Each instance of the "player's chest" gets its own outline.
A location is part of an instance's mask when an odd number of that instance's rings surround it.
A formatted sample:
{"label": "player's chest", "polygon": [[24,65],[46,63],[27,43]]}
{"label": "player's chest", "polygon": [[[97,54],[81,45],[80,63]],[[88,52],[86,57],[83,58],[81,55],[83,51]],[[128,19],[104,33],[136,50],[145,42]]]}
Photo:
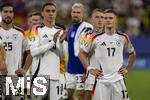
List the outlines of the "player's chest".
{"label": "player's chest", "polygon": [[39,31],[39,35],[40,43],[43,44],[47,43],[52,41],[54,36],[59,30],[57,29],[50,29],[48,30],[41,30]]}
{"label": "player's chest", "polygon": [[102,40],[98,41],[96,45],[98,45],[95,47],[102,49],[109,47],[122,48],[124,46],[124,42],[123,41],[119,39],[108,40],[104,39],[106,40]]}
{"label": "player's chest", "polygon": [[8,32],[10,33],[6,32],[3,32],[5,33],[0,33],[0,40],[4,42],[9,42],[7,41],[14,42],[21,42],[22,38],[23,37],[19,34],[14,32]]}
{"label": "player's chest", "polygon": [[15,33],[4,33],[6,34],[2,33],[4,34],[1,33],[0,35],[0,39],[3,43],[3,45],[6,51],[10,51],[15,50],[13,49],[18,47],[16,46],[20,46],[22,43],[22,38],[19,34]]}
{"label": "player's chest", "polygon": [[118,54],[121,54],[123,50],[124,46],[124,41],[122,39],[118,38],[100,38],[96,40],[95,52],[97,55],[101,54],[99,55],[104,55],[107,56],[105,55],[109,56],[107,57],[112,56],[112,57]]}
{"label": "player's chest", "polygon": [[121,48],[125,47],[124,46],[124,42],[125,43],[123,39],[118,36],[110,37],[105,36],[103,37],[96,38],[96,39],[95,43],[97,48],[102,49],[110,47]]}

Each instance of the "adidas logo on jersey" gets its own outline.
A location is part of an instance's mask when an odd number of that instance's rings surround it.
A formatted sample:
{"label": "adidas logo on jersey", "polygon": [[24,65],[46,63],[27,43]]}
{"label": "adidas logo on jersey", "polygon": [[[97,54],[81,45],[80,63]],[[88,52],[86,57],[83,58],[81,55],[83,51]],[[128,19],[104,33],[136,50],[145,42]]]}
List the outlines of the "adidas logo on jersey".
{"label": "adidas logo on jersey", "polygon": [[44,38],[48,38],[48,36],[46,34],[42,37]]}
{"label": "adidas logo on jersey", "polygon": [[106,43],[104,42],[100,45],[102,46],[106,46]]}
{"label": "adidas logo on jersey", "polygon": [[9,39],[9,36],[4,37],[7,39]]}

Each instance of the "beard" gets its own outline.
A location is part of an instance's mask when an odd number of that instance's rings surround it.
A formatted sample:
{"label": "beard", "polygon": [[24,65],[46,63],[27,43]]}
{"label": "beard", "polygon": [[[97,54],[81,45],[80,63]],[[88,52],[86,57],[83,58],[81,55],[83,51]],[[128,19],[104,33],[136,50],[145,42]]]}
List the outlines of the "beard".
{"label": "beard", "polygon": [[73,19],[72,17],[73,23],[79,23],[81,20],[79,18],[75,17]]}
{"label": "beard", "polygon": [[79,23],[81,21],[75,20],[73,20],[73,23]]}
{"label": "beard", "polygon": [[2,19],[2,23],[3,22],[7,24],[11,24],[12,23],[12,19],[9,17],[5,17],[7,18]]}

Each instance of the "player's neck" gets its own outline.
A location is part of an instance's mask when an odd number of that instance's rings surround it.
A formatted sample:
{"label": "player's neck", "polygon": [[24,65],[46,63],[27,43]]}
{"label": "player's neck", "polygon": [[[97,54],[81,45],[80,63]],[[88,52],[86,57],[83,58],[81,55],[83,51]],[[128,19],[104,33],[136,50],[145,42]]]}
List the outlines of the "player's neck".
{"label": "player's neck", "polygon": [[116,33],[116,28],[105,28],[105,33],[109,35],[112,35]]}
{"label": "player's neck", "polygon": [[8,30],[12,28],[12,22],[11,24],[7,24],[3,22],[1,22],[0,25],[4,30]]}
{"label": "player's neck", "polygon": [[44,25],[50,28],[51,28],[55,25],[55,21],[50,22],[46,21],[43,21]]}
{"label": "player's neck", "polygon": [[73,21],[74,24],[78,24],[84,21],[82,19],[78,21]]}
{"label": "player's neck", "polygon": [[94,30],[94,32],[102,32],[103,30],[103,28],[97,27],[95,27]]}

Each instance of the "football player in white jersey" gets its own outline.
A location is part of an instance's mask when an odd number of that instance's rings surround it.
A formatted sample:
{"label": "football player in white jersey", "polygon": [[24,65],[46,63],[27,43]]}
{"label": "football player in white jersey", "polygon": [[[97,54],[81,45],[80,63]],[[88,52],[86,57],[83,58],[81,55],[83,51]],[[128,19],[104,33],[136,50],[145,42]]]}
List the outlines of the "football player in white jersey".
{"label": "football player in white jersey", "polygon": [[[92,24],[94,28],[93,31],[97,34],[101,33],[103,30],[104,24],[103,17],[104,19],[103,11],[100,9],[97,8],[92,11],[90,23]],[[85,96],[84,100],[91,100],[92,98],[92,92],[94,92],[94,84],[96,84],[95,76],[89,73],[87,73],[87,78],[85,82]],[[99,65],[95,58],[95,54],[92,49],[91,51],[87,56],[89,60],[91,66],[97,66]]]}
{"label": "football player in white jersey", "polygon": [[[47,93],[42,96],[33,96],[36,97],[32,99],[45,100],[59,100],[59,93],[60,93],[58,89],[59,85],[60,64],[60,53],[61,47],[62,47],[60,42],[62,42],[63,41],[61,33],[63,34],[63,28],[55,24],[56,15],[57,11],[56,5],[53,3],[45,3],[42,8],[43,24],[39,26],[33,26],[32,30],[31,28],[31,33],[30,46],[31,54],[33,58],[33,60],[37,60],[32,62],[32,73],[35,75],[45,75],[48,83],[47,86],[48,88],[49,86]],[[59,38],[61,39],[58,39]]]}
{"label": "football player in white jersey", "polygon": [[[43,18],[40,12],[36,11],[33,12],[29,14],[31,15],[30,19],[30,23],[28,23],[28,30],[26,30],[26,35],[25,36],[28,41],[30,41],[30,31],[33,25],[41,25],[42,23]],[[32,66],[30,66],[28,71],[26,73],[27,76],[32,75]],[[26,90],[26,94],[28,94],[30,92],[30,88]],[[26,98],[30,98],[32,96],[28,95],[27,96]],[[31,62],[36,60],[34,59],[33,58]],[[26,56],[25,55],[25,57],[26,57]],[[31,65],[32,65],[32,64],[31,63]],[[26,86],[25,85],[25,87],[26,87]]]}
{"label": "football player in white jersey", "polygon": [[[26,33],[25,36],[28,41],[29,41],[30,37],[30,33],[32,33],[30,31],[33,25],[41,25],[42,21],[42,16],[40,12],[36,11],[33,12],[29,14],[31,15],[27,17],[30,17],[30,22],[28,24],[28,29],[24,32]],[[31,75],[32,73],[32,67],[31,65],[27,73],[25,74],[27,75]],[[26,56],[25,55],[25,57],[26,57]],[[32,62],[32,61],[31,60],[31,62]]]}
{"label": "football player in white jersey", "polygon": [[[2,18],[2,22],[0,24],[0,38],[2,42],[6,52],[6,63],[8,72],[7,75],[15,75],[15,71],[20,67],[22,66],[23,68],[23,66],[26,67],[28,66],[28,63],[26,63],[23,65],[22,65],[23,61],[22,62],[23,57],[23,53],[26,52],[27,52],[27,54],[30,54],[29,51],[29,49],[27,41],[26,41],[24,36],[25,34],[24,30],[18,27],[17,27],[14,25],[12,23],[14,16],[13,6],[9,3],[6,2],[1,5],[1,10],[0,8]],[[29,56],[29,55],[27,57],[28,60]],[[12,98],[11,98],[12,100],[14,99]],[[4,86],[3,88],[5,88]]]}
{"label": "football player in white jersey", "polygon": [[[40,12],[35,12],[37,11],[30,13],[29,13],[27,21],[28,21],[28,30],[26,30],[25,34],[26,32],[25,37],[27,41],[30,41],[30,37],[33,35],[29,33],[33,33],[31,31],[32,26],[37,25],[37,26],[42,24],[42,16]],[[21,68],[19,68],[16,72],[17,74],[21,74],[21,75],[26,73],[26,75],[29,75],[30,74],[31,76],[32,72],[32,68],[30,65],[29,71],[28,68],[25,68],[25,70]],[[32,62],[32,58],[31,61],[28,62],[28,64],[31,64]],[[27,55],[23,56],[25,57],[24,61],[26,58]],[[28,72],[25,71],[27,71],[28,69]]]}
{"label": "football player in white jersey", "polygon": [[[82,44],[82,48],[80,51],[80,59],[84,65],[85,67],[89,72],[97,77],[97,83],[94,95],[94,100],[129,100],[129,99],[126,87],[124,82],[123,75],[127,74],[131,68],[135,60],[136,56],[136,54],[132,45],[127,35],[128,34],[118,32],[116,29],[117,29],[117,24],[116,26],[117,20],[117,15],[114,10],[109,9],[104,11],[104,20],[105,28],[103,33],[96,35],[88,36]],[[94,49],[95,55],[96,58],[99,64],[99,66],[95,66],[95,68],[91,67],[91,66],[88,62],[85,57],[85,53],[87,53],[92,49]],[[127,66],[124,66],[123,63],[123,52],[124,48],[129,53],[129,57]]]}
{"label": "football player in white jersey", "polygon": [[5,47],[6,55],[6,62],[8,71],[8,75],[15,75],[15,70],[17,70],[19,66],[20,68],[22,65],[22,58],[23,52],[29,50],[29,47],[27,41],[26,41],[24,36],[25,34],[24,30],[12,24],[12,22],[14,15],[13,8],[10,3],[5,3],[1,6],[1,10],[2,22],[0,24],[0,34],[1,40],[3,43],[4,49]]}

